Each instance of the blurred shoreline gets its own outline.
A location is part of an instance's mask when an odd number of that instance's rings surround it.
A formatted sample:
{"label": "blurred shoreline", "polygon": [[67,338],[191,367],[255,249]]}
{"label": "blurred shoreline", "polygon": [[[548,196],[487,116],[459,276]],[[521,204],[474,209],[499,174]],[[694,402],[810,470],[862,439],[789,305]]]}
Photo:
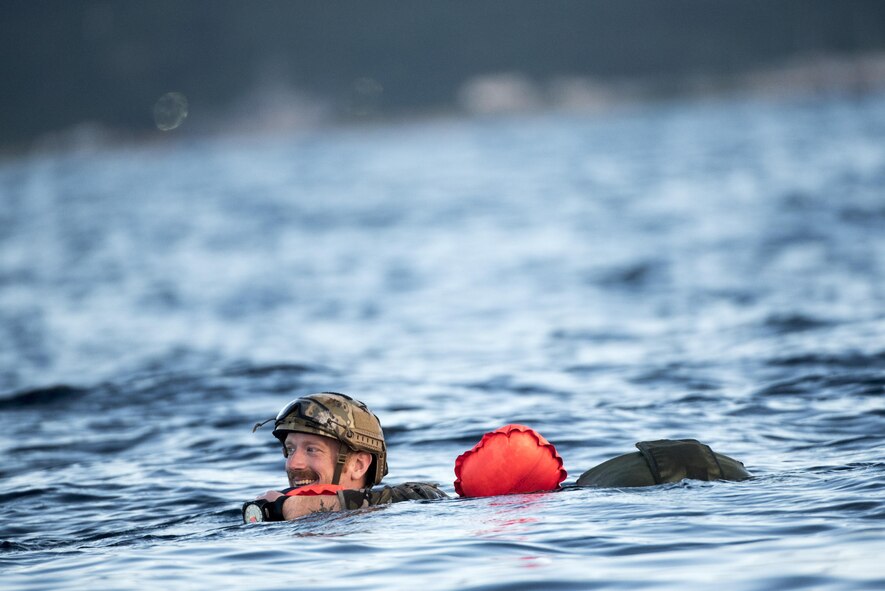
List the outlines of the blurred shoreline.
{"label": "blurred shoreline", "polygon": [[542,82],[515,71],[472,77],[460,86],[454,104],[443,107],[386,112],[380,107],[381,84],[369,79],[357,80],[355,94],[345,108],[277,80],[256,86],[231,105],[207,111],[171,130],[134,130],[115,127],[93,121],[83,121],[71,127],[37,135],[34,139],[0,145],[0,158],[14,158],[31,153],[85,152],[135,144],[154,144],[214,137],[258,137],[292,135],[324,129],[407,124],[480,117],[538,116],[549,112],[601,117],[624,110],[667,101],[698,102],[743,99],[771,101],[815,99],[834,96],[862,98],[885,90],[885,51],[848,56],[825,54],[793,59],[771,66],[734,74],[701,74],[685,76],[638,77],[604,80],[586,76],[558,76]]}

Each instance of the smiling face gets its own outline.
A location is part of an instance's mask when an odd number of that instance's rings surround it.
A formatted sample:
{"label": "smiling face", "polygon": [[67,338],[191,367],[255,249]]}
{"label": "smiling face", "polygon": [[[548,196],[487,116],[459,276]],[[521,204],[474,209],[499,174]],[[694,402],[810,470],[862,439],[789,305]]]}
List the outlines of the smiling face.
{"label": "smiling face", "polygon": [[[289,432],[284,442],[284,454],[286,458],[286,470],[290,487],[297,487],[316,484],[331,484],[340,445],[337,440],[319,435],[295,432]],[[350,452],[339,479],[339,484],[347,488],[361,488],[365,486],[365,474],[371,462],[371,455],[365,452]]]}

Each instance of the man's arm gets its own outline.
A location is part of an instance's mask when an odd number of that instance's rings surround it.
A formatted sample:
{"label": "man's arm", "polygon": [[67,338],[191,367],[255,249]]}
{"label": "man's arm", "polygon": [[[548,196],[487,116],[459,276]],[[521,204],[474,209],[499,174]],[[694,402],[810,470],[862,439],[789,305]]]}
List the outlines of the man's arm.
{"label": "man's arm", "polygon": [[[289,496],[283,503],[283,516],[285,520],[292,520],[312,513],[338,511],[342,509],[336,495],[317,495],[315,496]],[[283,495],[278,491],[268,491],[257,498],[273,502]]]}
{"label": "man's arm", "polygon": [[292,520],[313,513],[339,511],[341,507],[336,495],[319,495],[317,496],[296,496],[290,497],[283,503],[283,515],[286,520]]}

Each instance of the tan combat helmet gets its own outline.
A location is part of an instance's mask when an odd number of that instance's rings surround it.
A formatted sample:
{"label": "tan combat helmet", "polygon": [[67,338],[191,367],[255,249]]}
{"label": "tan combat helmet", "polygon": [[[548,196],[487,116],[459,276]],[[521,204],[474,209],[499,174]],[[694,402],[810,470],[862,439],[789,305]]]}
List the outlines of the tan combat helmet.
{"label": "tan combat helmet", "polygon": [[285,406],[275,418],[273,435],[284,443],[288,432],[311,433],[336,439],[341,443],[333,477],[333,484],[338,484],[342,468],[350,451],[366,451],[374,457],[372,463],[366,474],[368,486],[378,484],[388,472],[384,435],[379,420],[363,403],[343,394],[331,392],[320,392],[295,399]]}

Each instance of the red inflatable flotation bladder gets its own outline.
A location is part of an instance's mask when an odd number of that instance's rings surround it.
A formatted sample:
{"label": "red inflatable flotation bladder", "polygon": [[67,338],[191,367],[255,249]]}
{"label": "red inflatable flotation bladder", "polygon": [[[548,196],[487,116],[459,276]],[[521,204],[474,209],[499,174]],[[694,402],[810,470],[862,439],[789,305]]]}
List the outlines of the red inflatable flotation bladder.
{"label": "red inflatable flotation bladder", "polygon": [[326,484],[314,484],[300,487],[286,493],[286,496],[308,496],[331,495],[335,495],[337,491],[344,490],[344,487],[340,485]]}
{"label": "red inflatable flotation bladder", "polygon": [[455,490],[461,497],[479,497],[556,490],[567,475],[562,459],[551,444],[537,432],[527,426],[510,424],[484,435],[474,447],[457,458],[455,464]]}

